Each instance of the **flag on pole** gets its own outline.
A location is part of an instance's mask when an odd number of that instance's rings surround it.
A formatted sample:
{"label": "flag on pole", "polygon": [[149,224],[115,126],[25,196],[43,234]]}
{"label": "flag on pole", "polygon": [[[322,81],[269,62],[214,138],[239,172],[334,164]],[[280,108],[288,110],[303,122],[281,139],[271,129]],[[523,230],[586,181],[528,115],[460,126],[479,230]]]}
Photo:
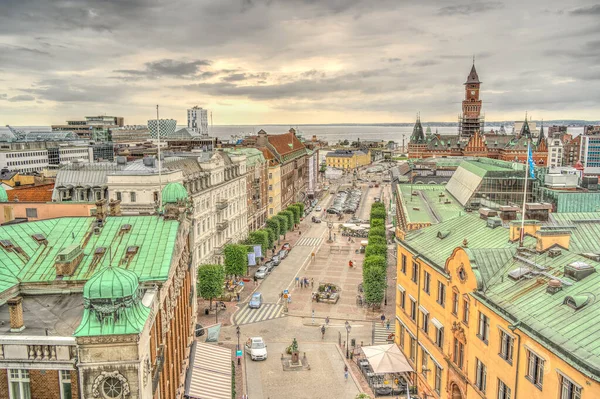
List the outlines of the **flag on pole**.
{"label": "flag on pole", "polygon": [[220,323],[207,327],[207,331],[206,342],[218,342],[220,333],[221,325]]}
{"label": "flag on pole", "polygon": [[533,159],[531,146],[529,144],[528,146],[528,160],[529,174],[531,178],[531,179],[535,179],[535,170],[534,172],[535,163]]}

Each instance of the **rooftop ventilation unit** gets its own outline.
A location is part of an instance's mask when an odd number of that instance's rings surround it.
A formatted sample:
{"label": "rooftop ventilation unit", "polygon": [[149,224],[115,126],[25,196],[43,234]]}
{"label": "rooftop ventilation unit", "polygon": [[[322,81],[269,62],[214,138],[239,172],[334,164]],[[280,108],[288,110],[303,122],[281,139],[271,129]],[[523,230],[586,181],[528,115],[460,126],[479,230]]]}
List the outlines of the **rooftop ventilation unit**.
{"label": "rooftop ventilation unit", "polygon": [[130,231],[132,227],[131,224],[125,224],[121,226],[120,232],[124,234]]}
{"label": "rooftop ventilation unit", "polygon": [[12,242],[9,240],[0,240],[0,246],[6,250],[10,251],[11,250],[12,250],[14,246]]}
{"label": "rooftop ventilation unit", "polygon": [[553,248],[548,251],[548,255],[550,258],[554,258],[559,256],[562,254],[562,250],[559,248]]}
{"label": "rooftop ventilation unit", "polygon": [[559,280],[555,279],[551,279],[548,283],[546,291],[547,293],[554,294],[562,290],[562,282]]}
{"label": "rooftop ventilation unit", "polygon": [[600,261],[600,254],[594,253],[583,253],[582,256],[584,256],[586,258],[596,261]]}
{"label": "rooftop ventilation unit", "polygon": [[567,296],[562,303],[576,310],[578,310],[582,308],[589,303],[590,299],[589,295],[583,295]]}
{"label": "rooftop ventilation unit", "polygon": [[579,281],[592,274],[596,272],[596,269],[592,266],[584,262],[578,261],[568,264],[564,269],[564,275],[573,279]]}
{"label": "rooftop ventilation unit", "polygon": [[533,271],[528,267],[523,266],[513,270],[508,273],[508,277],[516,281],[517,281],[523,278]]}
{"label": "rooftop ventilation unit", "polygon": [[496,217],[489,217],[487,220],[487,227],[494,229],[497,227],[503,226],[502,225],[502,221],[500,218]]}

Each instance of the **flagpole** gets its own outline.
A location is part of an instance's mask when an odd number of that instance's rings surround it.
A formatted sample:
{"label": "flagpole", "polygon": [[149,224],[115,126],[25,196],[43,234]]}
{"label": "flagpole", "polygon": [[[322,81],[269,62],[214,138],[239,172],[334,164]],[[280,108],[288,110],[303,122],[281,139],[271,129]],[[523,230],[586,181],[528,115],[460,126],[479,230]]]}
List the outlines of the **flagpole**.
{"label": "flagpole", "polygon": [[527,192],[527,188],[529,169],[529,159],[530,143],[528,140],[527,154],[525,163],[526,167],[525,174],[524,194],[523,198],[522,213],[522,217],[520,235],[519,247],[523,247],[524,235],[525,210],[526,198]]}
{"label": "flagpole", "polygon": [[156,105],[157,125],[157,140],[158,146],[157,144],[158,170],[158,174],[159,186],[158,197],[159,207],[158,212],[160,213],[162,209],[162,179],[161,168],[162,164],[161,159],[161,153],[160,132],[160,128],[159,109],[159,105]]}

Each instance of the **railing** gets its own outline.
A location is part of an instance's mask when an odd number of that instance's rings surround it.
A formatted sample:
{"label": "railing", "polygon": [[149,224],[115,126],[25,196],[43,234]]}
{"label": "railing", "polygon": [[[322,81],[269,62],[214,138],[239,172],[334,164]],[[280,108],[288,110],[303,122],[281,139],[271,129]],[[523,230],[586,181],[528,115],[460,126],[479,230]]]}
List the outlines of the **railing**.
{"label": "railing", "polygon": [[216,206],[217,210],[223,210],[227,208],[228,204],[228,200],[226,199],[221,199],[217,201]]}
{"label": "railing", "polygon": [[227,222],[229,221],[225,221],[217,223],[217,231],[219,231],[220,232],[225,230],[226,229],[227,229],[229,223]]}

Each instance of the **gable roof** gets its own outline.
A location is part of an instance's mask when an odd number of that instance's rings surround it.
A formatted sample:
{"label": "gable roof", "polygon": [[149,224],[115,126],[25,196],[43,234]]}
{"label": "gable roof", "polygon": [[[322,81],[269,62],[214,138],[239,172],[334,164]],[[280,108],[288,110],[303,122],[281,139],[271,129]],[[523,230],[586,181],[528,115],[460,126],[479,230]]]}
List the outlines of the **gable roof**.
{"label": "gable roof", "polygon": [[290,155],[301,150],[305,153],[306,147],[300,141],[293,133],[284,133],[286,134],[274,135],[268,135],[267,138],[268,142],[277,155],[283,158],[287,155]]}
{"label": "gable roof", "polygon": [[29,187],[17,188],[7,191],[8,199],[9,202],[15,202],[13,201],[24,202],[51,202],[54,187],[54,183],[50,183],[52,184],[47,184]]}

